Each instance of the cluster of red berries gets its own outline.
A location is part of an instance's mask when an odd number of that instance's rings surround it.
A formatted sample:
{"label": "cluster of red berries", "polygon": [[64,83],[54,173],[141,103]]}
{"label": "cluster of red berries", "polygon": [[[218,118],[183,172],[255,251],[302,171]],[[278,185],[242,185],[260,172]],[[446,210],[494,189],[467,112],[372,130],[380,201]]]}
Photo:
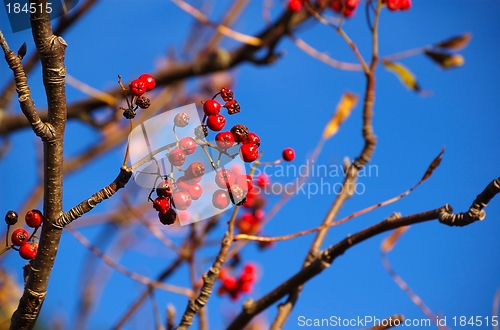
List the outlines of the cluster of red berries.
{"label": "cluster of red berries", "polygon": [[352,17],[359,3],[359,0],[333,0],[332,4],[331,2],[331,7],[333,11],[340,14],[345,17]]}
{"label": "cluster of red berries", "polygon": [[255,185],[260,188],[249,192],[246,196],[246,200],[243,206],[247,211],[239,217],[236,221],[236,225],[239,230],[242,234],[257,234],[259,231],[261,223],[264,217],[264,211],[263,209],[266,203],[266,199],[262,196],[261,192],[267,188],[270,184],[270,180],[268,176],[264,174],[259,174],[255,180]]}
{"label": "cluster of red berries", "polygon": [[[150,107],[150,99],[143,95],[145,92],[153,90],[156,86],[156,82],[154,78],[151,74],[143,74],[130,83],[128,91],[133,95],[131,101],[128,100],[128,96],[126,94],[126,99],[129,106],[127,109],[122,108],[124,117],[128,119],[132,119],[136,116],[136,112],[137,108],[146,109]],[[119,80],[120,85],[121,85],[123,90],[127,91],[123,86]]]}
{"label": "cluster of red berries", "polygon": [[405,11],[410,9],[412,4],[411,0],[382,0],[382,3],[385,3],[390,11],[396,11],[401,10]]}
{"label": "cluster of red berries", "polygon": [[[241,144],[239,153],[241,158],[246,162],[257,160],[260,139],[255,133],[249,132],[247,127],[241,124],[236,125],[228,132],[219,132],[215,138],[215,145],[209,143],[204,140],[208,135],[208,129],[218,132],[222,130],[226,123],[226,118],[219,113],[224,106],[230,115],[240,112],[240,106],[234,98],[234,93],[224,86],[213,98],[203,102],[203,108],[204,116],[201,125],[194,129],[194,138],[187,136],[177,141],[174,146],[167,154],[167,158],[171,165],[184,173],[181,177],[175,179],[172,172],[164,178],[156,188],[157,197],[153,202],[153,207],[158,213],[161,223],[168,225],[175,223],[177,217],[176,210],[187,210],[192,204],[193,200],[197,200],[202,196],[203,190],[200,183],[206,171],[204,164],[198,161],[192,162],[184,171],[181,167],[186,163],[188,156],[193,154],[200,147],[209,147],[217,149],[220,155],[224,154],[233,158],[239,154],[230,156],[226,150]],[[231,203],[241,205],[245,200],[245,196],[253,187],[252,178],[245,174],[237,175],[210,160],[212,165],[216,171],[215,182],[220,189],[214,192],[212,196],[212,205],[218,209],[225,209]],[[189,115],[185,113],[178,113],[174,118],[174,133],[176,127],[186,127],[190,121]],[[214,99],[219,95],[226,103],[222,105]]]}
{"label": "cluster of red berries", "polygon": [[238,279],[228,274],[227,269],[221,269],[219,277],[222,283],[218,290],[218,294],[223,295],[227,294],[234,300],[238,299],[242,293],[248,293],[253,290],[253,286],[255,282],[257,277],[256,266],[251,263],[247,263],[244,267],[242,272]]}
{"label": "cluster of red berries", "polygon": [[[38,250],[38,245],[33,239],[34,235],[36,231],[41,225],[44,220],[42,212],[36,209],[27,212],[25,216],[25,222],[29,227],[34,228],[34,232],[30,236],[27,230],[20,228],[14,230],[11,236],[12,248],[18,251],[20,255],[23,259],[29,260],[33,259],[36,255]],[[5,216],[5,220],[9,228],[18,222],[18,215],[15,211],[9,210]]]}

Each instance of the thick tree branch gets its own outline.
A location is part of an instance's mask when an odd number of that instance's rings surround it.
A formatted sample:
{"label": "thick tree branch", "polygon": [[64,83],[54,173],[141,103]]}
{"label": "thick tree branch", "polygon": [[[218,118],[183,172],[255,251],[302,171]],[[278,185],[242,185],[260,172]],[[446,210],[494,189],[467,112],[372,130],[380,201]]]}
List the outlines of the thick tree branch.
{"label": "thick tree branch", "polygon": [[[66,120],[66,110],[65,77],[66,71],[64,63],[66,44],[63,39],[52,34],[52,30],[49,13],[44,12],[31,14],[32,33],[42,65],[43,78],[47,99],[48,109],[47,122],[52,128],[52,135],[50,139],[44,140],[44,212],[45,220],[42,227],[37,256],[31,262],[30,269],[25,286],[24,292],[17,310],[13,315],[10,328],[12,330],[31,329],[38,316],[45,297],[50,276],[55,260],[62,231],[53,225],[62,213],[62,177],[63,143]],[[35,2],[37,8],[47,8],[47,0],[39,0]]]}

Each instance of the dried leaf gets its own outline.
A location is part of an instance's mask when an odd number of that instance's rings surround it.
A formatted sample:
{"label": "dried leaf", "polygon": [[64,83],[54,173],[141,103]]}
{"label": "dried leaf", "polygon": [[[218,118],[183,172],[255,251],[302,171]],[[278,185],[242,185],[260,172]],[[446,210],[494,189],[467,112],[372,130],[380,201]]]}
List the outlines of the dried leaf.
{"label": "dried leaf", "polygon": [[19,49],[17,54],[20,59],[24,58],[25,54],[26,56],[27,50],[27,45],[25,41]]}
{"label": "dried leaf", "polygon": [[352,110],[356,105],[358,99],[357,95],[346,91],[343,95],[340,101],[337,106],[335,113],[325,128],[323,134],[323,139],[327,139],[335,135],[343,121],[348,117]]}
{"label": "dried leaf", "polygon": [[421,90],[416,78],[410,70],[403,65],[399,63],[391,62],[384,61],[383,63],[386,69],[394,73],[406,87],[414,91],[420,92]]}
{"label": "dried leaf", "polygon": [[421,183],[429,178],[437,167],[440,165],[442,159],[442,155],[444,154],[445,149],[444,146],[438,155],[431,163],[427,169],[424,175],[420,181],[419,183]]}
{"label": "dried leaf", "polygon": [[447,69],[458,67],[463,65],[465,61],[463,57],[464,56],[462,56],[458,54],[450,54],[439,52],[425,50],[425,54],[442,68]]}
{"label": "dried leaf", "polygon": [[449,49],[454,50],[459,50],[467,46],[472,36],[471,33],[465,33],[465,34],[458,36],[453,37],[444,41],[440,42],[435,45],[436,47]]}
{"label": "dried leaf", "polygon": [[381,245],[381,250],[383,253],[387,253],[391,251],[394,247],[401,235],[405,232],[411,227],[409,226],[404,226],[398,228],[391,233],[386,239],[384,239]]}

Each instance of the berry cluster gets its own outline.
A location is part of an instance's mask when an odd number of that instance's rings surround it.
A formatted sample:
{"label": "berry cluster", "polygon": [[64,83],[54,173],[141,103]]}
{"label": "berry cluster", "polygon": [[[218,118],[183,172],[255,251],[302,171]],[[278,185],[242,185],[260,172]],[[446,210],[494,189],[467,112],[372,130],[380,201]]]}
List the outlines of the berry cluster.
{"label": "berry cluster", "polygon": [[401,10],[405,11],[410,9],[412,4],[411,0],[382,0],[382,3],[386,4],[388,9],[391,11],[396,11]]}
{"label": "berry cluster", "polygon": [[[119,83],[125,93],[126,97],[125,98],[128,105],[127,109],[119,107],[123,112],[123,116],[128,119],[133,119],[136,115],[136,111],[138,108],[145,109],[149,108],[150,104],[150,99],[143,95],[145,92],[153,90],[156,86],[156,82],[154,78],[151,74],[143,74],[138,78],[132,81],[129,85],[128,91],[123,85],[119,75]],[[128,97],[127,91],[132,94],[132,98],[130,101]]]}
{"label": "berry cluster", "polygon": [[[36,256],[38,249],[38,245],[34,239],[34,235],[43,222],[44,218],[42,212],[36,209],[27,212],[25,216],[25,221],[28,226],[35,229],[31,235],[29,235],[28,231],[20,227],[12,232],[11,239],[12,244],[9,248],[7,245],[7,249],[11,248],[18,251],[20,255],[23,259],[30,260]],[[8,237],[10,226],[18,223],[18,215],[15,211],[9,210],[5,216],[5,221],[8,226],[7,235]]]}
{"label": "berry cluster", "polygon": [[333,0],[331,4],[331,7],[333,11],[340,14],[345,17],[352,17],[359,3],[359,0]]}
{"label": "berry cluster", "polygon": [[[177,216],[176,210],[186,210],[197,200],[202,196],[203,189],[200,183],[206,172],[205,164],[198,161],[187,163],[188,158],[198,149],[203,149],[215,172],[215,183],[219,189],[212,194],[212,205],[218,209],[225,209],[231,203],[238,205],[244,203],[247,193],[252,190],[253,186],[252,178],[245,174],[238,175],[220,165],[220,161],[222,154],[233,159],[239,155],[244,162],[254,162],[258,157],[258,148],[260,144],[260,139],[257,134],[250,132],[245,125],[239,124],[232,127],[230,131],[220,132],[226,125],[226,119],[220,112],[222,108],[226,108],[229,115],[240,113],[240,106],[234,98],[234,93],[229,89],[224,87],[210,99],[202,103],[204,115],[201,126],[194,128],[194,137],[186,136],[179,140],[175,129],[189,126],[190,120],[188,113],[178,113],[174,118],[174,133],[176,137],[176,141],[169,150],[166,156],[171,166],[170,173],[162,178],[160,183],[156,187],[157,199],[151,200],[151,193],[149,198],[153,203],[153,208],[157,211],[161,223],[168,225],[175,223]],[[205,148],[212,148],[217,150],[219,154],[218,160],[214,163]],[[206,141],[209,130],[219,132],[215,137],[215,145]],[[229,154],[227,150],[235,146],[239,146],[239,152],[234,155]],[[174,177],[174,168],[183,173],[179,178]],[[218,95],[225,101],[224,105],[215,100]],[[186,164],[189,164],[185,169],[181,168]]]}
{"label": "berry cluster", "polygon": [[236,220],[236,225],[239,230],[242,234],[255,234],[259,232],[260,226],[262,221],[264,217],[264,211],[263,209],[266,203],[266,199],[259,193],[267,188],[270,184],[270,180],[268,176],[264,174],[260,174],[255,181],[255,185],[261,189],[251,191],[247,194],[245,203],[243,205],[248,211],[246,212]]}
{"label": "berry cluster", "polygon": [[218,290],[218,294],[222,295],[227,294],[234,300],[238,299],[242,293],[250,293],[253,289],[253,285],[256,280],[256,266],[251,263],[247,263],[244,267],[243,271],[238,279],[228,274],[228,273],[225,269],[221,269],[219,278],[222,282],[222,286]]}

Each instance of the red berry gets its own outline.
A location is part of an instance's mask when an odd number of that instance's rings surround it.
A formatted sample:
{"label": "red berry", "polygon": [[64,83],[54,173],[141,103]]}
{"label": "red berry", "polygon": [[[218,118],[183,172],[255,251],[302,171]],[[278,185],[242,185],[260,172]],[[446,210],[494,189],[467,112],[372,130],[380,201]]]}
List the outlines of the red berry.
{"label": "red berry", "polygon": [[172,183],[167,180],[160,182],[156,189],[156,192],[159,197],[171,197],[172,194],[174,189]]}
{"label": "red berry", "polygon": [[396,11],[400,9],[400,0],[387,0],[387,6],[390,11]]}
{"label": "red berry", "polygon": [[38,248],[38,244],[32,243],[33,242],[28,242],[20,247],[19,252],[20,256],[24,259],[29,260],[34,259],[37,254]]}
{"label": "red berry", "polygon": [[253,263],[249,263],[247,264],[246,264],[243,270],[243,273],[246,274],[255,274],[256,272],[256,267]]}
{"label": "red berry", "polygon": [[249,133],[248,129],[245,125],[239,124],[237,124],[231,128],[231,132],[234,137],[235,141],[236,142],[243,143],[248,137],[248,133]]}
{"label": "red berry", "polygon": [[411,0],[400,0],[400,9],[405,11],[410,9],[412,4]]}
{"label": "red berry", "polygon": [[218,115],[220,111],[221,105],[217,101],[210,99],[211,100],[207,100],[203,105],[203,110],[205,114],[205,115],[210,116]]}
{"label": "red berry", "polygon": [[221,132],[217,134],[215,138],[217,146],[222,149],[228,149],[234,145],[234,137],[231,132]]}
{"label": "red berry", "polygon": [[207,126],[213,131],[219,131],[223,129],[226,123],[226,120],[224,116],[220,115],[212,115],[214,116],[209,116],[207,120]]}
{"label": "red berry", "polygon": [[140,96],[146,92],[146,83],[143,81],[139,79],[134,79],[129,85],[130,91],[133,95],[138,96]]}
{"label": "red berry", "polygon": [[242,293],[248,293],[252,291],[253,289],[253,284],[250,282],[243,282],[240,287]]}
{"label": "red berry", "polygon": [[11,236],[11,240],[13,245],[17,246],[21,246],[25,244],[28,240],[29,238],[29,234],[25,229],[19,228],[15,230],[14,231]]}
{"label": "red berry", "polygon": [[182,176],[178,178],[176,184],[177,189],[181,191],[188,191],[191,187],[192,184],[191,184],[190,180],[185,177],[186,176]]}
{"label": "red berry", "polygon": [[153,208],[160,213],[164,214],[170,209],[170,205],[168,200],[164,197],[158,197],[154,200],[153,204]]}
{"label": "red berry", "polygon": [[190,118],[189,117],[186,113],[178,113],[174,118],[174,122],[175,126],[182,127],[188,126]]}
{"label": "red berry", "polygon": [[252,189],[253,189],[253,181],[251,176],[243,174],[244,175],[240,175],[236,178],[235,183],[239,185],[244,191],[248,191]]}
{"label": "red berry", "polygon": [[156,82],[154,78],[151,74],[142,74],[139,78],[139,80],[143,81],[145,84],[147,92],[148,91],[150,91],[154,89],[156,85]]}
{"label": "red berry", "polygon": [[252,132],[249,132],[247,138],[244,142],[244,144],[253,144],[259,147],[260,145],[260,141],[261,141],[258,135]]}
{"label": "red berry", "polygon": [[229,194],[227,190],[218,190],[213,193],[212,200],[212,204],[218,209],[224,209],[229,205],[230,201],[230,199]]}
{"label": "red berry", "polygon": [[289,9],[293,12],[299,12],[302,8],[302,0],[290,0],[288,4]]}
{"label": "red berry", "polygon": [[340,12],[342,8],[343,4],[342,6],[342,1],[340,0],[334,0],[331,4],[331,6],[332,10],[336,12]]}
{"label": "red berry", "polygon": [[229,170],[225,169],[221,169],[216,173],[215,178],[215,182],[217,186],[224,189],[225,188],[227,189],[233,185],[235,181],[235,177],[234,176]]}
{"label": "red berry", "polygon": [[292,161],[295,157],[295,153],[293,149],[291,148],[287,148],[283,150],[282,157],[285,161]]}
{"label": "red berry", "polygon": [[355,11],[355,9],[350,8],[346,6],[343,11],[343,15],[348,18],[353,16]]}
{"label": "red berry", "polygon": [[186,157],[184,151],[178,148],[175,148],[167,155],[169,160],[172,165],[177,166],[181,166],[185,163]]}
{"label": "red berry", "polygon": [[179,148],[184,151],[185,154],[188,155],[192,154],[195,152],[197,145],[194,139],[190,137],[183,137],[179,142]]}
{"label": "red berry", "polygon": [[359,0],[346,0],[345,2],[345,6],[350,9],[354,9],[358,6]]}
{"label": "red berry", "polygon": [[194,200],[198,200],[201,196],[203,191],[201,186],[198,184],[193,184],[195,185],[191,185],[187,192],[190,194],[192,199]]}
{"label": "red berry", "polygon": [[231,291],[237,288],[238,284],[237,280],[234,277],[230,276],[226,276],[223,280],[223,285],[226,290]]}
{"label": "red berry", "polygon": [[256,182],[257,186],[261,188],[264,188],[270,185],[270,178],[265,174],[261,174],[257,177]]}
{"label": "red berry", "polygon": [[245,144],[241,145],[240,150],[239,152],[240,156],[244,162],[252,162],[256,160],[258,158],[259,154],[258,148],[256,145],[250,144]]}
{"label": "red berry", "polygon": [[234,93],[229,89],[225,87],[224,87],[220,89],[220,94],[222,98],[225,102],[232,100],[233,100],[234,96]]}
{"label": "red berry", "polygon": [[192,179],[202,177],[205,173],[205,166],[200,162],[196,161],[196,162],[191,163],[188,167],[185,172],[185,177],[188,179]]}
{"label": "red berry", "polygon": [[224,106],[227,110],[229,115],[232,115],[240,112],[240,106],[238,102],[236,100],[232,99],[232,100],[227,101]]}
{"label": "red berry", "polygon": [[36,209],[27,212],[25,217],[25,221],[28,226],[34,228],[40,226],[44,219],[42,212]]}
{"label": "red berry", "polygon": [[176,212],[174,209],[170,208],[167,212],[163,214],[164,213],[159,212],[159,214],[158,214],[160,222],[165,225],[171,225],[175,223],[178,217]]}
{"label": "red berry", "polygon": [[173,194],[172,202],[174,207],[179,210],[186,210],[192,203],[192,198],[190,194],[188,192],[184,191],[178,191]]}

